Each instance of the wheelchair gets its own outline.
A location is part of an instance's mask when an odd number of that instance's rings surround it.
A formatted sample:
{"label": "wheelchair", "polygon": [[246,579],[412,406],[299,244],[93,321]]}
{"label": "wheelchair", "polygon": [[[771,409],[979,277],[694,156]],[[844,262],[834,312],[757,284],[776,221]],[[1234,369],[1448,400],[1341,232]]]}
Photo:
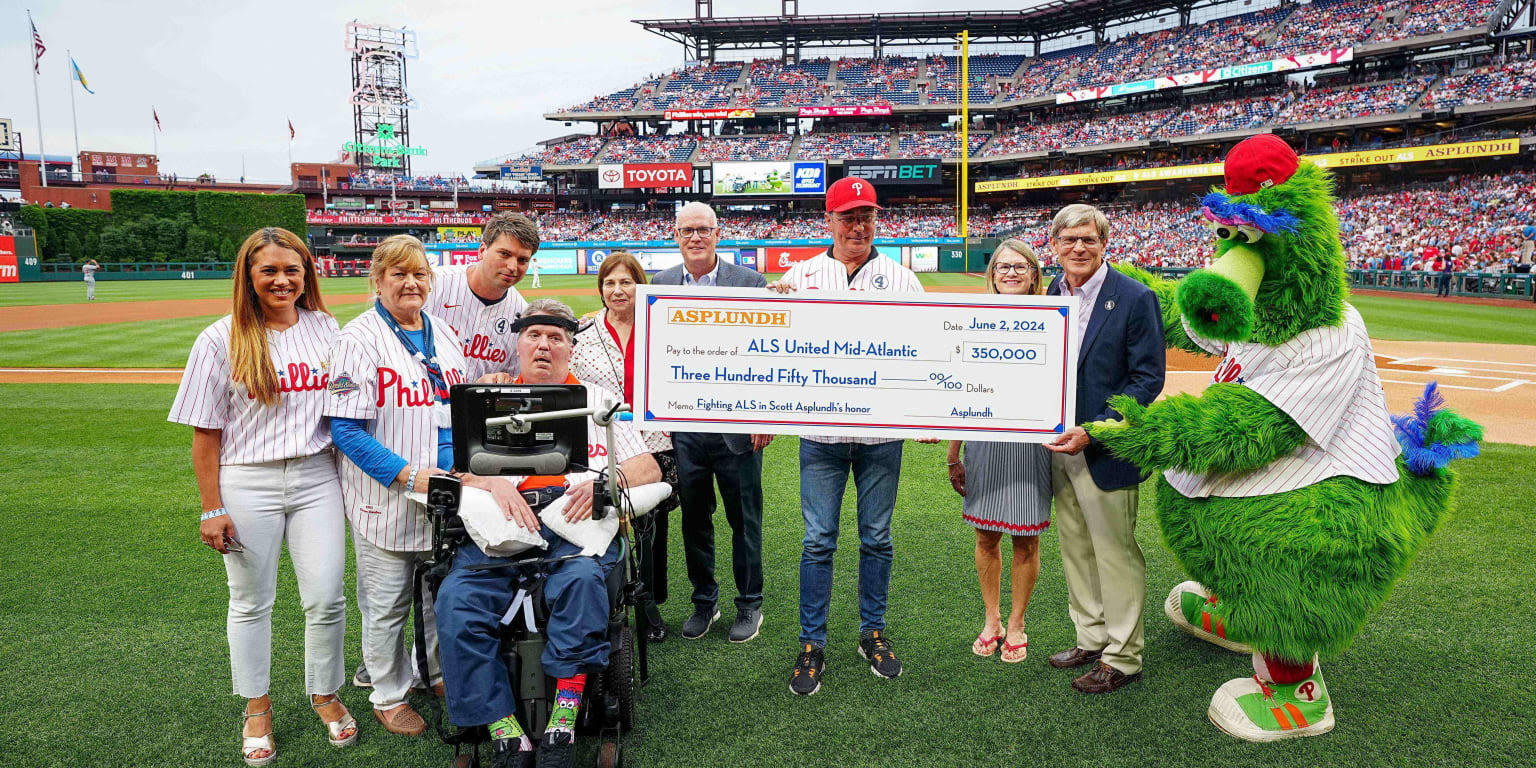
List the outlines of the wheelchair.
{"label": "wheelchair", "polygon": [[[651,524],[649,516],[636,515],[605,471],[598,487],[612,489],[594,494],[594,517],[621,514],[618,534],[620,556],[605,578],[609,603],[607,635],[611,648],[608,667],[596,674],[589,673],[577,721],[577,734],[599,740],[596,764],[600,768],[622,765],[624,739],[634,726],[638,690],[649,676],[645,633],[636,631],[636,614],[650,597],[638,571],[633,541]],[[518,707],[518,717],[527,736],[536,743],[541,739],[551,711],[556,686],[541,668],[549,611],[542,588],[549,569],[560,562],[582,556],[542,557],[536,549],[520,555],[471,566],[476,569],[507,569],[516,574],[517,590],[500,623],[500,651]],[[432,528],[431,556],[418,564],[413,593],[413,618],[419,628],[423,623],[423,590],[435,595],[452,569],[456,554],[469,535],[459,514],[460,480],[452,475],[432,476],[425,501]],[[486,726],[468,727],[449,734],[439,721],[436,727],[441,740],[454,747],[454,765],[479,766],[479,745],[490,741]],[[475,429],[483,414],[465,414],[466,454],[483,447],[484,434]],[[547,489],[522,492],[536,514],[561,495]],[[460,446],[460,391],[453,392],[456,465]],[[427,669],[425,634],[417,630],[415,648],[417,667]],[[499,474],[529,474],[527,461],[504,462]],[[582,431],[591,408],[540,414],[582,419]],[[491,385],[456,385],[453,390],[476,388],[482,392],[499,388]],[[607,418],[615,419],[623,404],[613,404]],[[612,453],[611,423],[607,425],[609,457]],[[479,472],[474,462],[463,463]],[[582,387],[558,387],[580,391]]]}

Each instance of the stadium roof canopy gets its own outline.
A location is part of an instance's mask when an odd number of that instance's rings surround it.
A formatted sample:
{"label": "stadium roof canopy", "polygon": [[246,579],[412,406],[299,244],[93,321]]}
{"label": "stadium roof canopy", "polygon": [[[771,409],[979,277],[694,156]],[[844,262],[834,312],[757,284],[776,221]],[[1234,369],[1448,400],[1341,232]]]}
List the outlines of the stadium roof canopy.
{"label": "stadium roof canopy", "polygon": [[1175,2],[1168,0],[1055,0],[1021,11],[974,11],[804,15],[634,20],[646,30],[686,46],[692,51],[756,49],[789,45],[812,48],[926,45],[954,40],[962,30],[969,30],[973,43],[1003,43],[1045,40],[1072,32],[1134,22],[1174,13],[1188,13],[1191,8],[1213,2]]}

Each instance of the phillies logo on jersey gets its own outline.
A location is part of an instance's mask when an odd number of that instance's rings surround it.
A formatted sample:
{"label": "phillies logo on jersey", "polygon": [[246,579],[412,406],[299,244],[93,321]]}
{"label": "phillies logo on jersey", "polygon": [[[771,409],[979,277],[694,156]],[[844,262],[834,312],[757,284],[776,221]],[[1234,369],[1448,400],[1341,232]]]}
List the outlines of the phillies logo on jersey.
{"label": "phillies logo on jersey", "polygon": [[589,443],[589,458],[606,457],[607,455],[606,447],[604,445],[596,443]]}
{"label": "phillies logo on jersey", "polygon": [[476,360],[484,360],[494,363],[501,363],[507,361],[507,353],[505,349],[492,347],[490,338],[482,334],[477,334],[463,343],[463,353],[467,359]]}
{"label": "phillies logo on jersey", "polygon": [[[330,378],[328,373],[322,373],[324,367],[319,365],[312,368],[308,363],[289,363],[285,368],[277,368],[280,393],[295,392],[326,391],[330,385]],[[248,398],[254,399],[254,393],[248,393]]]}
{"label": "phillies logo on jersey", "polygon": [[[417,380],[407,380],[392,368],[380,367],[378,371],[378,390],[375,407],[383,407],[392,400],[397,408],[434,406],[433,388],[428,378],[424,376]],[[463,373],[456,369],[448,369],[443,372],[447,385],[461,384],[465,381]]]}
{"label": "phillies logo on jersey", "polygon": [[1215,371],[1213,375],[1213,381],[1220,383],[1229,383],[1235,381],[1240,384],[1245,383],[1241,377],[1242,369],[1241,364],[1234,358],[1229,357],[1224,359]]}

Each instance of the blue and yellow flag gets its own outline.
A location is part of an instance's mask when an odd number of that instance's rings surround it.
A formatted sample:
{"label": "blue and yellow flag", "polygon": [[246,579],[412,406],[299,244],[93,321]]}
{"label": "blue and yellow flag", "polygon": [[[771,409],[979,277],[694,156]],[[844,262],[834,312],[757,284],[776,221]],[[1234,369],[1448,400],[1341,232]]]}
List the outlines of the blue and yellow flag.
{"label": "blue and yellow flag", "polygon": [[70,61],[73,74],[73,78],[78,81],[85,90],[89,93],[94,94],[94,90],[90,89],[84,76],[78,65],[72,57]]}

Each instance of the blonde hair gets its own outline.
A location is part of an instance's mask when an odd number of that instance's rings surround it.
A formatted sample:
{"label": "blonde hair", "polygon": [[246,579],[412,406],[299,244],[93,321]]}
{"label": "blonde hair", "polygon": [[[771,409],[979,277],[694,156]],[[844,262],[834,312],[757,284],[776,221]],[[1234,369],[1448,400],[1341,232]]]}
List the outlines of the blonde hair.
{"label": "blonde hair", "polygon": [[303,291],[296,301],[298,307],[313,311],[326,312],[320,290],[314,260],[303,240],[288,230],[276,227],[267,227],[253,233],[241,244],[234,266],[233,304],[229,360],[232,379],[243,386],[251,396],[268,407],[277,404],[280,394],[278,378],[271,358],[267,339],[265,317],[250,274],[255,254],[271,244],[298,254],[304,269]]}
{"label": "blonde hair", "polygon": [[997,246],[988,262],[985,276],[988,293],[998,293],[995,282],[996,267],[999,256],[1006,251],[1014,252],[1026,259],[1034,269],[1034,284],[1027,293],[1034,294],[1040,294],[1042,287],[1042,276],[1040,264],[1038,257],[1031,247],[1021,239],[1011,238],[1003,241]]}
{"label": "blonde hair", "polygon": [[401,267],[407,268],[424,267],[428,272],[428,284],[430,288],[435,276],[427,260],[425,247],[421,241],[412,235],[398,234],[386,238],[373,251],[369,277],[370,288],[376,292],[381,279],[390,268]]}

